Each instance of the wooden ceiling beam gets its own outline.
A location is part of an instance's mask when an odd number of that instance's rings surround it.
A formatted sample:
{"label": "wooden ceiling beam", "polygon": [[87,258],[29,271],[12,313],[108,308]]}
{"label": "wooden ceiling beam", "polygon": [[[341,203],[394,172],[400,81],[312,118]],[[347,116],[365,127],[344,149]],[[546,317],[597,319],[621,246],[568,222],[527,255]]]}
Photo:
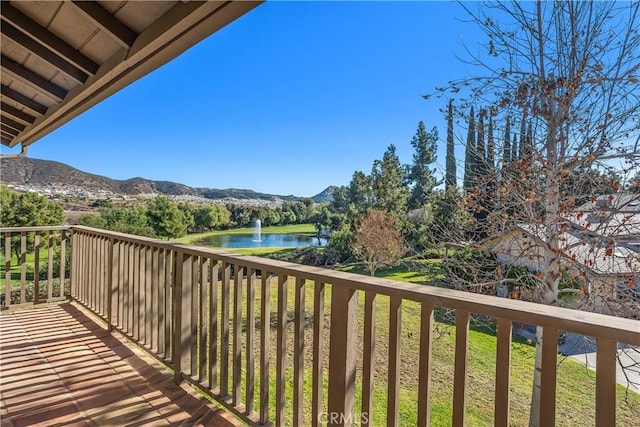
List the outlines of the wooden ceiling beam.
{"label": "wooden ceiling beam", "polygon": [[66,97],[67,91],[64,89],[47,80],[38,74],[28,69],[22,65],[3,55],[0,55],[0,64],[4,71],[8,71],[21,81],[37,89],[45,92],[56,100],[60,101]]}
{"label": "wooden ceiling beam", "polygon": [[0,143],[7,146],[11,145],[11,143],[13,138],[10,138],[3,133],[1,134],[0,135]]}
{"label": "wooden ceiling beam", "polygon": [[23,32],[19,29],[8,22],[2,22],[2,33],[9,38],[29,51],[42,59],[80,83],[84,83],[87,79],[89,75],[61,56],[51,50]]}
{"label": "wooden ceiling beam", "polygon": [[35,121],[35,117],[30,115],[27,113],[1,101],[0,106],[0,111],[4,114],[8,115],[15,119],[26,123],[27,124],[31,124]]}
{"label": "wooden ceiling beam", "polygon": [[94,22],[97,26],[125,48],[129,49],[136,40],[137,34],[96,2],[82,1],[73,1],[74,6],[83,14]]}
{"label": "wooden ceiling beam", "polygon": [[10,135],[13,137],[12,138],[18,135],[19,133],[20,132],[2,123],[0,123],[0,130],[6,134]]}
{"label": "wooden ceiling beam", "polygon": [[26,126],[10,118],[5,116],[1,116],[0,119],[0,123],[10,127],[10,128],[14,129],[18,132],[19,132],[23,131],[26,127]]}
{"label": "wooden ceiling beam", "polygon": [[[11,23],[22,32],[41,45],[77,68],[86,75],[95,75],[99,69],[99,65],[44,27],[43,27],[14,7],[8,2],[1,2],[1,9],[2,19],[7,23]],[[4,22],[2,32],[5,33],[5,24]],[[86,76],[79,82],[83,82],[86,80]]]}
{"label": "wooden ceiling beam", "polygon": [[44,115],[48,108],[45,106],[13,89],[3,84],[0,87],[0,94],[33,111],[40,114]]}

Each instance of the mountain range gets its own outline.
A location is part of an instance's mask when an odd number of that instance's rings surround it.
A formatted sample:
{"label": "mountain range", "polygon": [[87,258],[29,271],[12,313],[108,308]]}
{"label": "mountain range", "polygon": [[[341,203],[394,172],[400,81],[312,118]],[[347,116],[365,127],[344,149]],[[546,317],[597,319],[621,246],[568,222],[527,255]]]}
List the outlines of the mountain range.
{"label": "mountain range", "polygon": [[[137,177],[125,180],[118,180],[82,171],[60,162],[23,157],[21,158],[6,158],[0,159],[0,182],[17,186],[24,186],[44,188],[75,188],[85,192],[111,193],[115,195],[125,195],[130,196],[154,194],[163,194],[171,196],[191,196],[214,200],[229,198],[243,200],[256,200],[276,202],[285,200],[294,201],[300,197],[260,193],[252,190],[238,189],[195,188],[179,183],[168,181],[158,181]],[[312,198],[317,203],[324,203],[330,201],[335,187],[331,186]]]}

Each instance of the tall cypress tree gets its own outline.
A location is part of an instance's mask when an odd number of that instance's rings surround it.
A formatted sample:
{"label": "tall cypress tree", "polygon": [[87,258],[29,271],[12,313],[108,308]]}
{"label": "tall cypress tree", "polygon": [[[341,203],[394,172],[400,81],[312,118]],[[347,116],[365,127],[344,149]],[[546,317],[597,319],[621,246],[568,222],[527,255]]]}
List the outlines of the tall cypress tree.
{"label": "tall cypress tree", "polygon": [[449,101],[447,119],[447,137],[446,166],[445,189],[447,192],[457,187],[456,168],[456,162],[454,150],[453,119],[453,106],[451,98]]}
{"label": "tall cypress tree", "polygon": [[485,142],[485,135],[484,116],[486,112],[485,110],[480,110],[477,125],[476,134],[477,140],[476,140],[475,163],[475,170],[474,174],[477,182],[483,183],[486,178],[487,168]]}
{"label": "tall cypress tree", "polygon": [[518,143],[517,135],[514,131],[512,140],[511,157],[511,162],[516,162],[518,159],[519,146]]}
{"label": "tall cypress tree", "polygon": [[530,161],[533,154],[533,141],[532,128],[532,124],[529,120],[528,125],[526,140],[526,150],[525,154]]}
{"label": "tall cypress tree", "polygon": [[503,169],[508,167],[508,166],[511,161],[511,156],[510,123],[510,119],[508,115],[506,119],[505,128],[503,146],[503,160],[502,158]]}
{"label": "tall cypress tree", "polygon": [[495,149],[494,144],[493,123],[492,118],[493,117],[489,116],[488,128],[487,133],[487,147],[486,158],[489,172],[493,172],[495,168]]}
{"label": "tall cypress tree", "polygon": [[522,159],[524,157],[526,149],[526,120],[524,116],[523,117],[521,123],[520,132],[520,136],[519,140],[520,142],[518,154],[518,159]]}
{"label": "tall cypress tree", "polygon": [[475,116],[473,107],[471,107],[468,122],[468,132],[465,150],[465,169],[463,186],[465,191],[470,191],[473,187],[475,167],[474,160],[474,155],[476,147],[475,136]]}

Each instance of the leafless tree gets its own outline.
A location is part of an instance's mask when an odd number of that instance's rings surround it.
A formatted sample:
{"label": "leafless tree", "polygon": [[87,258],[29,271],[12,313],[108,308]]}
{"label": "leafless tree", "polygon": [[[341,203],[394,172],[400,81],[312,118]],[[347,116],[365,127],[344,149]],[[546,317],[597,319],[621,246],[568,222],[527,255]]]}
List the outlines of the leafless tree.
{"label": "leafless tree", "polygon": [[[481,251],[491,252],[490,267],[482,256],[469,256],[462,261],[476,263],[477,274],[453,275],[456,286],[496,291],[506,284],[526,284],[525,296],[538,303],[604,311],[614,315],[638,316],[639,261],[638,252],[638,197],[620,192],[627,178],[636,173],[640,159],[640,87],[638,81],[640,69],[640,2],[528,2],[462,3],[470,18],[486,35],[483,55],[471,54],[477,50],[468,49],[469,64],[477,67],[471,78],[453,81],[439,91],[448,98],[452,91],[458,98],[457,112],[462,115],[472,107],[491,117],[493,135],[484,134],[484,139],[491,138],[496,153],[511,153],[487,160],[478,147],[476,153],[483,165],[476,169],[475,187],[467,193],[467,201],[477,220],[475,231],[456,239],[473,239]],[[541,346],[538,344],[530,425],[536,425],[540,393]],[[521,125],[519,134],[504,136],[507,121]],[[504,145],[514,140],[513,135],[519,144],[516,156],[512,147],[504,151]],[[504,266],[516,262],[521,268],[509,275]],[[542,331],[538,327],[535,341],[540,344]]]}
{"label": "leafless tree", "polygon": [[354,250],[358,259],[364,263],[371,276],[373,276],[378,268],[396,264],[406,251],[403,238],[401,233],[395,226],[395,221],[392,217],[388,216],[386,212],[373,209],[368,209],[361,221],[356,225]]}

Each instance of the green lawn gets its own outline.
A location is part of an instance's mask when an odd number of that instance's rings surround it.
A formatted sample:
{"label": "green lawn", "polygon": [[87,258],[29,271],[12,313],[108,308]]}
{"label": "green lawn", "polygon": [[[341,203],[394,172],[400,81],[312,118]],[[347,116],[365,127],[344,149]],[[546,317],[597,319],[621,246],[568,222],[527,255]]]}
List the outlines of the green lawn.
{"label": "green lawn", "polygon": [[[13,252],[10,259],[11,265],[10,270],[12,287],[20,286],[22,266],[21,266],[19,258]],[[26,273],[26,282],[32,282],[34,274],[34,266],[35,254],[32,252],[27,252],[25,258],[27,268]],[[39,263],[41,269],[48,264],[48,252],[46,248],[40,250],[39,257]],[[5,261],[7,261],[3,253],[0,257],[0,279],[4,283],[6,267]]]}

